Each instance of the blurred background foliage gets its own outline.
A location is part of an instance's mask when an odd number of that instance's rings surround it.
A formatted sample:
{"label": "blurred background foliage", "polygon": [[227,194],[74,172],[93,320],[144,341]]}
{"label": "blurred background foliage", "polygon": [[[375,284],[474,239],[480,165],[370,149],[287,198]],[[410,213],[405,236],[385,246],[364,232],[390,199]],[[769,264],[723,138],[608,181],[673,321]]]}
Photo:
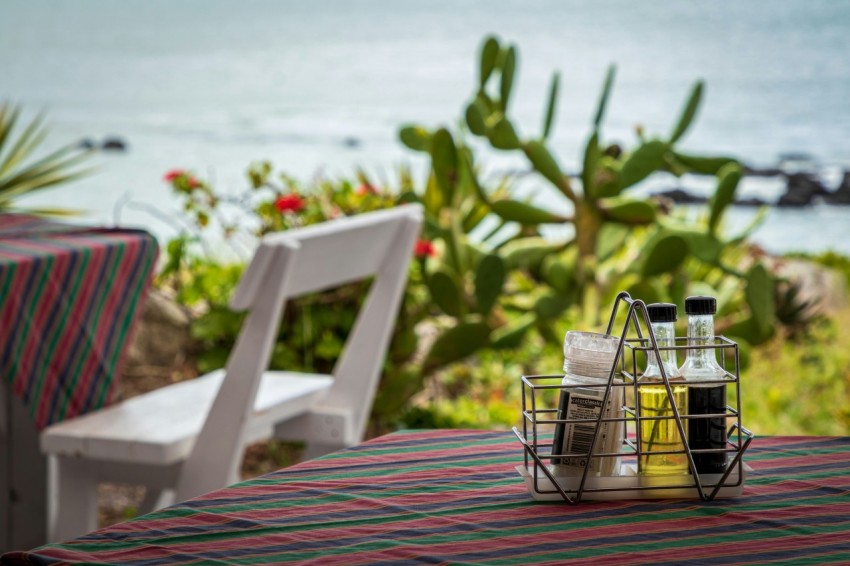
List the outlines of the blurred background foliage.
{"label": "blurred background foliage", "polygon": [[[591,120],[580,171],[570,174],[559,166],[549,142],[560,91],[560,76],[553,74],[538,135],[529,135],[509,117],[517,65],[517,48],[490,36],[481,45],[478,76],[463,115],[437,128],[411,123],[400,128],[400,141],[431,160],[427,176],[419,181],[404,169],[392,181],[372,179],[362,172],[343,180],[317,179],[303,185],[264,162],[250,165],[244,192],[222,195],[209,183],[185,171],[172,171],[165,177],[181,200],[192,227],[166,245],[168,260],[156,283],[194,313],[195,361],[199,372],[222,365],[238,331],[242,316],[227,307],[254,238],[263,234],[411,202],[423,203],[426,219],[373,413],[373,434],[397,427],[500,427],[518,421],[521,373],[561,373],[561,341],[567,329],[600,329],[617,292],[625,290],[646,302],[670,301],[682,308],[688,295],[710,295],[718,298],[717,331],[741,343],[744,424],[760,433],[847,433],[850,416],[834,399],[847,399],[850,362],[846,324],[837,319],[814,317],[794,284],[776,274],[762,252],[747,242],[757,222],[729,235],[723,217],[732,201],[743,170],[734,159],[722,157],[683,154],[676,146],[695,121],[704,86],[695,82],[666,136],[650,135],[638,128],[632,148],[604,142],[602,126],[616,71],[612,66],[604,77],[597,110]],[[349,331],[366,286],[360,284],[302,298],[287,305],[271,367],[329,372]],[[699,217],[687,216],[660,198],[633,196],[631,189],[654,172],[709,174],[717,179],[714,193]],[[528,174],[486,175],[484,149],[518,154],[527,162]],[[571,214],[554,211],[529,198],[528,184],[559,194]],[[218,230],[239,260],[230,260],[208,250]],[[837,255],[814,258],[850,273],[847,260]],[[682,315],[679,332],[686,332]]]}

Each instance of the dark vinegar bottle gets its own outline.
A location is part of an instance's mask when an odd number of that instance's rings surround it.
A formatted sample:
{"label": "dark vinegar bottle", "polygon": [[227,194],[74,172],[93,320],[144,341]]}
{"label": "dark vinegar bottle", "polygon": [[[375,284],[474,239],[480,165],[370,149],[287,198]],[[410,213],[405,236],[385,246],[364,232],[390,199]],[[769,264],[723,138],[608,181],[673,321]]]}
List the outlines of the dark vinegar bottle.
{"label": "dark vinegar bottle", "polygon": [[[724,369],[717,363],[715,349],[705,347],[688,350],[685,362],[680,371],[688,386],[688,412],[691,417],[688,423],[688,442],[691,450],[711,449],[716,450],[725,450],[727,442],[726,425],[726,387]],[[688,297],[685,302],[685,309],[688,316],[688,346],[709,346],[714,344],[714,329],[713,316],[716,312],[716,300],[712,297]],[[722,474],[726,467],[726,452],[693,453],[695,467],[698,474]],[[722,415],[713,417],[699,417],[702,415]]]}

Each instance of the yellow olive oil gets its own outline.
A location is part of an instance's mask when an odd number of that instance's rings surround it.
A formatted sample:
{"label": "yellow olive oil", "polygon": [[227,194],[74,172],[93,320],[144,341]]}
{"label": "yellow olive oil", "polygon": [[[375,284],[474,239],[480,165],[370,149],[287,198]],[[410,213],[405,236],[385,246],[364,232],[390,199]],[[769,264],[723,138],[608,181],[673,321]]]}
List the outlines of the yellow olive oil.
{"label": "yellow olive oil", "polygon": [[[664,383],[655,383],[638,386],[640,417],[663,417],[656,420],[641,420],[639,429],[641,452],[639,463],[640,474],[646,476],[689,474],[688,462],[681,436],[679,432],[667,390]],[[680,383],[670,383],[674,399],[680,415],[688,415],[688,387]],[[687,435],[687,420],[683,419],[682,423]],[[678,452],[670,454],[655,454],[655,452]]]}

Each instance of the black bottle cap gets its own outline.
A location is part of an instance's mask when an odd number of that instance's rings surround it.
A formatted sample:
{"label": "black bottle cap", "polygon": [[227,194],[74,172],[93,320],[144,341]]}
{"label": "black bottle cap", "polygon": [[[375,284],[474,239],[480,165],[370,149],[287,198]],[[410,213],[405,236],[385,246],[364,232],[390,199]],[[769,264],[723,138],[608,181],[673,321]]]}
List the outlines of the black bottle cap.
{"label": "black bottle cap", "polygon": [[647,306],[650,322],[658,323],[669,322],[675,322],[677,319],[677,308],[675,304],[669,303],[654,303]]}
{"label": "black bottle cap", "polygon": [[715,314],[717,310],[716,301],[715,297],[703,296],[694,296],[686,298],[685,302],[685,312],[689,315],[711,315]]}

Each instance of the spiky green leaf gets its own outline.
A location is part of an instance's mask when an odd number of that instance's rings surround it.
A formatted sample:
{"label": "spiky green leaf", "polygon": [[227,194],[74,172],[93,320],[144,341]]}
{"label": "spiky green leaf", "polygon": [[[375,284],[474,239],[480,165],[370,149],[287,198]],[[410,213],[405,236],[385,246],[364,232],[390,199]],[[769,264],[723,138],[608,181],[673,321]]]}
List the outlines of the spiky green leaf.
{"label": "spiky green leaf", "polygon": [[616,70],[616,66],[612,65],[608,68],[599,101],[593,124],[595,131],[599,129],[603,119],[615,78]]}
{"label": "spiky green leaf", "polygon": [[559,89],[560,75],[559,73],[554,73],[551,81],[542,132],[542,139],[547,139],[550,134],[556,111],[557,99]]}
{"label": "spiky green leaf", "polygon": [[710,212],[709,219],[709,229],[710,233],[714,234],[727,208],[734,200],[737,187],[742,175],[742,168],[736,163],[730,163],[722,168],[718,174],[718,184],[716,189],[709,201]]}
{"label": "spiky green leaf", "polygon": [[700,104],[704,86],[703,81],[697,81],[692,88],[690,94],[677,123],[671,135],[670,144],[672,144],[679,140],[685,133],[691,124],[696,114]]}

